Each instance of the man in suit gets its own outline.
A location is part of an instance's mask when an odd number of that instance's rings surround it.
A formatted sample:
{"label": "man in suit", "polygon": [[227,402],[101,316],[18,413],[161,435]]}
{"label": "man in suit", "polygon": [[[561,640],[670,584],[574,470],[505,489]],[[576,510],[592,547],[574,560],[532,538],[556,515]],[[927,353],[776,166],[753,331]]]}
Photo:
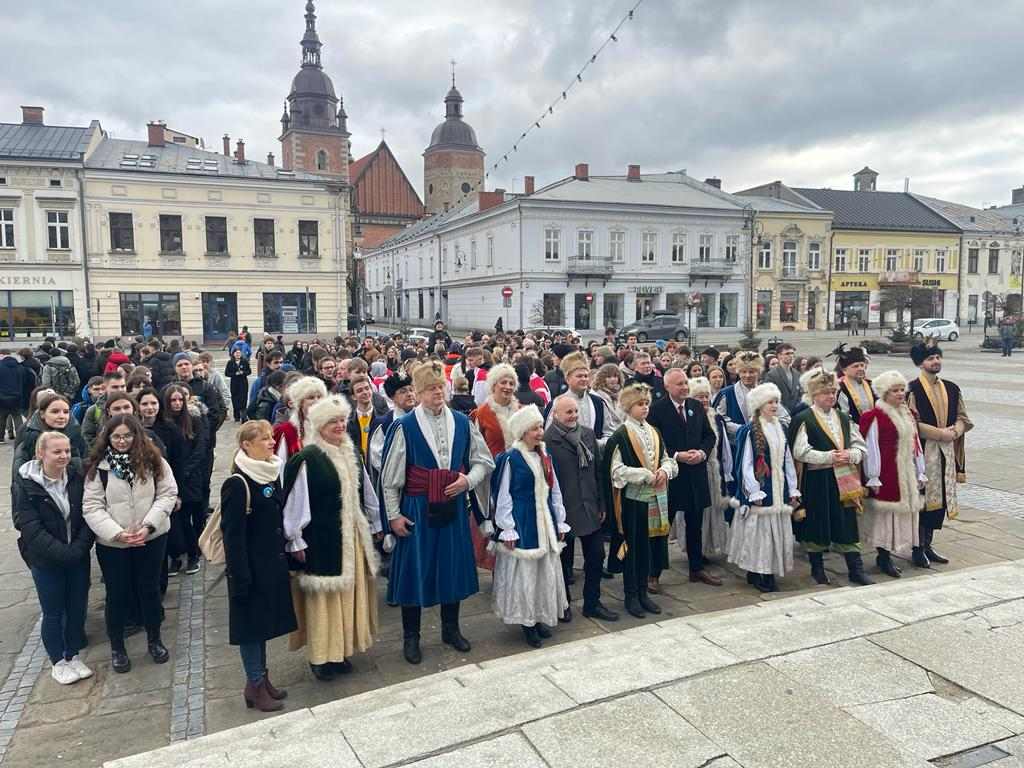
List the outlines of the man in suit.
{"label": "man in suit", "polygon": [[[674,456],[679,465],[679,474],[669,482],[668,494],[670,525],[681,511],[684,516],[686,549],[689,563],[689,578],[691,582],[698,582],[721,587],[722,581],[705,570],[702,550],[702,528],[704,509],[711,504],[706,465],[707,459],[715,447],[716,437],[699,401],[688,397],[689,391],[687,376],[682,369],[672,368],[665,373],[664,382],[667,396],[651,405],[648,422],[660,431],[667,455]],[[667,537],[651,538],[651,546],[664,548],[664,558],[652,556],[652,563],[667,563]],[[660,571],[652,568],[651,585],[656,588]]]}
{"label": "man in suit", "polygon": [[776,354],[779,361],[779,365],[769,370],[764,378],[766,382],[774,383],[779,389],[782,395],[782,404],[791,415],[800,403],[802,398],[802,391],[799,380],[801,374],[793,366],[795,358],[795,347],[788,343],[781,343],[776,348]]}

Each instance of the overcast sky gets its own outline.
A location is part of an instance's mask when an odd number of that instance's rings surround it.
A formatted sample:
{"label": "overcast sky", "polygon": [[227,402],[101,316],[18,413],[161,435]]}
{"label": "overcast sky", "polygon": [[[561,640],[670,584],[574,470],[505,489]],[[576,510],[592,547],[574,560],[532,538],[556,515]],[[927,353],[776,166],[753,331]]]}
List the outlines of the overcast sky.
{"label": "overcast sky", "polygon": [[[907,175],[914,191],[976,205],[1007,204],[1011,188],[1024,184],[1024,0],[914,2],[910,0],[648,0],[584,76],[584,81],[491,177],[487,186],[521,190],[524,174],[543,184],[568,175],[576,162],[589,162],[593,173],[624,173],[627,163],[639,163],[645,172],[684,169],[697,178],[719,175],[730,192],[779,178],[791,185],[852,187],[851,174],[866,164],[880,172],[880,188],[900,191]],[[116,137],[143,138],[147,119],[165,119],[170,127],[201,136],[216,151],[222,134],[245,138],[250,159],[281,154],[277,139],[282,104],[299,64],[305,0],[91,0],[9,0],[4,13],[4,77],[0,79],[0,121],[20,121],[19,104],[44,104],[49,124],[85,124],[95,117]],[[387,141],[422,195],[422,151],[443,114],[451,59],[455,59],[467,120],[475,129],[491,166],[576,73],[635,0],[378,0],[374,3],[319,0],[317,10],[324,65],[345,102],[355,158],[373,150],[385,128]]]}

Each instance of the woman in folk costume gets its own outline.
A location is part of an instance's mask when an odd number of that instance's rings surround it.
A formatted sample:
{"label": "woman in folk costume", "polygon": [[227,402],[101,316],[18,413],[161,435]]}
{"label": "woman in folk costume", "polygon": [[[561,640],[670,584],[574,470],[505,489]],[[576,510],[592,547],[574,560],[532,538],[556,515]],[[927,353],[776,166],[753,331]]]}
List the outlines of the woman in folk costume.
{"label": "woman in folk costume", "polygon": [[793,567],[793,538],[791,518],[793,506],[800,497],[794,463],[785,432],[778,418],[782,393],[775,384],[768,383],[752,388],[745,399],[752,419],[737,432],[737,452],[735,460],[736,496],[741,506],[733,519],[728,560],[748,572],[747,581],[763,592],[778,591],[776,576],[782,576]]}
{"label": "woman in folk costume", "polygon": [[[704,408],[706,416],[716,436],[715,450],[708,455],[706,466],[711,503],[704,513],[702,528],[703,553],[705,557],[716,557],[728,553],[729,526],[726,519],[727,511],[731,519],[733,512],[740,505],[734,497],[733,459],[726,434],[724,419],[710,405],[712,387],[707,377],[698,377],[689,380],[689,395],[700,402]],[[682,546],[684,542],[683,521],[677,516],[677,539]]]}
{"label": "woman in folk costume", "polygon": [[288,541],[286,548],[304,567],[293,578],[292,594],[299,626],[291,637],[290,650],[306,647],[311,670],[317,679],[324,681],[352,670],[348,657],[371,648],[378,624],[375,579],[379,559],[373,544],[373,525],[378,519],[378,501],[347,430],[350,407],[345,398],[335,395],[320,400],[308,410],[304,432],[306,445],[289,460],[285,472],[284,534]]}
{"label": "woman in folk costume", "polygon": [[800,377],[806,407],[799,411],[792,422],[789,436],[794,459],[797,463],[803,508],[794,513],[793,533],[808,554],[814,580],[819,584],[829,584],[824,567],[824,552],[831,551],[842,554],[847,564],[850,582],[859,586],[874,583],[864,573],[861,552],[861,538],[858,523],[864,492],[860,478],[860,467],[867,449],[855,422],[837,408],[836,399],[838,388],[835,374],[817,367]]}
{"label": "woman in folk costume", "polygon": [[607,441],[604,451],[604,477],[609,478],[605,486],[606,508],[613,511],[617,536],[613,536],[610,558],[620,562],[623,577],[626,611],[639,619],[648,613],[659,614],[662,610],[647,596],[652,557],[664,558],[663,568],[667,567],[667,545],[654,552],[649,539],[659,537],[666,543],[669,530],[667,484],[678,473],[678,464],[665,450],[662,438],[656,429],[646,422],[651,402],[651,390],[646,384],[630,384],[621,390],[619,402],[626,419]]}
{"label": "woman in folk costume", "polygon": [[888,371],[875,378],[872,383],[878,397],[874,407],[861,416],[860,425],[866,441],[867,455],[863,469],[870,495],[865,501],[865,514],[861,526],[863,543],[877,548],[877,564],[881,571],[894,578],[900,577],[902,571],[892,562],[891,553],[906,557],[910,552],[912,561],[917,567],[929,567],[929,562],[923,552],[919,538],[919,515],[923,502],[922,492],[927,481],[924,454],[919,438],[916,418],[905,402],[907,380],[898,371]]}
{"label": "woman in folk costume", "polygon": [[293,381],[285,391],[285,398],[290,404],[290,414],[288,420],[274,425],[273,432],[276,443],[275,454],[285,462],[303,448],[304,441],[307,437],[305,433],[307,413],[314,404],[327,396],[326,387],[321,379],[309,375]]}
{"label": "woman in folk costume", "polygon": [[495,523],[499,531],[493,582],[495,614],[507,624],[520,625],[527,643],[534,648],[541,646],[541,638],[551,638],[551,629],[569,606],[560,559],[565,534],[570,530],[565,521],[565,510],[551,460],[544,449],[543,417],[536,405],[521,408],[509,421],[509,429],[514,441],[508,451],[500,453],[490,482]]}

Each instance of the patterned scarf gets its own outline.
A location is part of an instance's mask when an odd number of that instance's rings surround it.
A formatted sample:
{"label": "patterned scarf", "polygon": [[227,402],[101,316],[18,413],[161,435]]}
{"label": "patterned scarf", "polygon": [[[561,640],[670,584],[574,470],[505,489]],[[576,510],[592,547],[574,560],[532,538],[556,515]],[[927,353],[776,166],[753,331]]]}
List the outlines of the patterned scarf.
{"label": "patterned scarf", "polygon": [[126,482],[133,487],[135,476],[131,464],[129,454],[117,452],[108,447],[105,457],[109,465],[114,476]]}
{"label": "patterned scarf", "polygon": [[551,419],[556,428],[566,439],[575,450],[578,456],[579,466],[581,469],[589,467],[594,458],[593,454],[587,446],[581,439],[582,431],[578,422],[572,429],[567,428],[556,419]]}

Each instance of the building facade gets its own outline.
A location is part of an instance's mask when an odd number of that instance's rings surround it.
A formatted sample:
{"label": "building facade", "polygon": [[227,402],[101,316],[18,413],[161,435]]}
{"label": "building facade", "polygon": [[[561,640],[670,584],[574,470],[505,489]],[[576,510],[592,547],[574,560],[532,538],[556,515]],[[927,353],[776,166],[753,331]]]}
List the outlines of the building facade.
{"label": "building facade", "polygon": [[81,178],[85,159],[102,139],[103,133],[97,120],[86,127],[45,126],[43,107],[24,106],[21,123],[0,123],[0,341],[37,341],[48,335],[65,336],[89,334],[87,288],[83,258]]}
{"label": "building facade", "polygon": [[460,328],[491,328],[500,316],[504,327],[567,327],[582,332],[622,327],[662,309],[688,315],[695,328],[738,328],[744,324],[747,312],[746,281],[750,250],[750,203],[680,173],[641,175],[638,166],[631,166],[626,176],[590,176],[587,164],[579,164],[574,175],[536,191],[529,176],[522,195],[510,195],[501,190],[485,192],[466,206],[424,220],[364,255],[367,284],[375,317],[415,324],[438,316]]}
{"label": "building facade", "polygon": [[446,118],[433,131],[430,142],[424,153],[424,196],[426,211],[431,214],[439,214],[461,206],[471,200],[476,193],[483,190],[485,153],[478,144],[474,129],[463,119],[463,98],[456,86],[453,73],[451,88],[445,98]]}

